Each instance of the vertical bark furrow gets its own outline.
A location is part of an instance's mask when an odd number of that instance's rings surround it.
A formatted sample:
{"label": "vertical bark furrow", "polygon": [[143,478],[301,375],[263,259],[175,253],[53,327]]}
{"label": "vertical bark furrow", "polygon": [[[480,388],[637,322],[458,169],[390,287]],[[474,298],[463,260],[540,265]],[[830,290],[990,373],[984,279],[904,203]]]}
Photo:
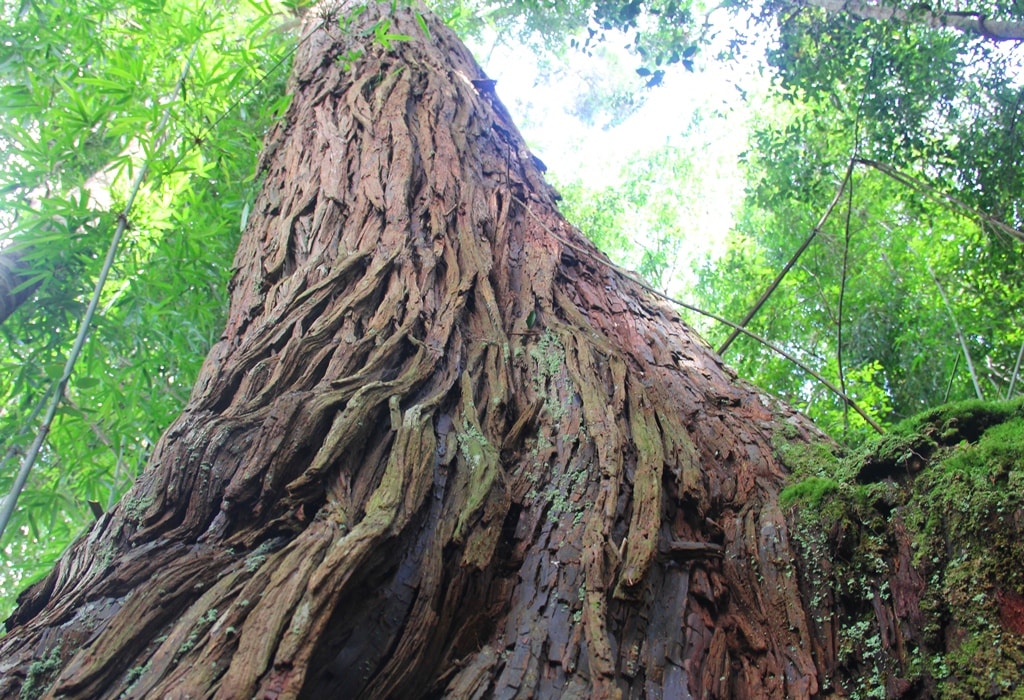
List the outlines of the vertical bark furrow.
{"label": "vertical bark furrow", "polygon": [[636,450],[636,466],[632,487],[632,510],[626,544],[626,555],[614,594],[619,598],[632,597],[636,595],[635,587],[647,576],[657,549],[662,517],[662,473],[665,462],[661,435],[650,408],[643,399],[643,393],[635,386],[630,386],[626,388],[630,398],[628,413],[630,426],[630,440]]}

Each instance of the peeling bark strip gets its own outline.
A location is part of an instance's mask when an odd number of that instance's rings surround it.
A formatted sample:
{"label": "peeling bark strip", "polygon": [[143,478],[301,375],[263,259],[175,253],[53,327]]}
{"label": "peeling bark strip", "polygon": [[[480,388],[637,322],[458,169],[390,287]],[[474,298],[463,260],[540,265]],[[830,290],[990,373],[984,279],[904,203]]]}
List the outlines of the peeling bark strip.
{"label": "peeling bark strip", "polygon": [[[809,697],[820,690],[805,613],[801,605],[787,527],[775,501],[784,474],[768,443],[779,419],[807,438],[815,435],[804,421],[737,380],[671,310],[605,266],[596,250],[565,223],[521,138],[466,49],[439,23],[430,19],[428,39],[411,11],[389,15],[390,31],[413,39],[361,47],[383,10],[369,7],[346,37],[331,19],[308,27],[296,56],[289,114],[268,137],[262,162],[266,179],[236,258],[228,327],[209,355],[184,413],[158,442],[149,467],[129,494],[68,551],[51,575],[25,593],[0,646],[0,695],[75,698],[209,697],[216,698]],[[337,58],[364,52],[349,68]]]}

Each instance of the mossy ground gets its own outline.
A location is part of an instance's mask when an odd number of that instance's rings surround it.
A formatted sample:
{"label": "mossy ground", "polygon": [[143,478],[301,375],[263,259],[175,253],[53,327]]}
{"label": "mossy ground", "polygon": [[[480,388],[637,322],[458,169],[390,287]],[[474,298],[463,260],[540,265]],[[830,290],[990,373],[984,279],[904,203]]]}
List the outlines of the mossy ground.
{"label": "mossy ground", "polygon": [[791,482],[780,497],[807,565],[802,568],[802,588],[821,635],[835,634],[835,683],[852,697],[1024,698],[1024,483],[1024,401],[990,403],[974,401],[944,406],[903,422],[889,434],[849,455],[837,455],[821,445],[810,447],[780,441],[777,453],[793,474]]}

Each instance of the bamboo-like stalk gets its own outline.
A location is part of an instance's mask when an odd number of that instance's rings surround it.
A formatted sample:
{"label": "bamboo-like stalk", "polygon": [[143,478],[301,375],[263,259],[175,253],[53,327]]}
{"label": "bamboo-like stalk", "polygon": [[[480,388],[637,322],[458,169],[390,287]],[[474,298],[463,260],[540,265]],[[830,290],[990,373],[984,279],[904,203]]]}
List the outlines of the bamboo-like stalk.
{"label": "bamboo-like stalk", "polygon": [[1018,377],[1021,364],[1024,357],[1024,343],[1023,341],[1017,357],[1014,369],[1008,389],[1005,397],[1007,400],[1012,397],[1016,381]]}
{"label": "bamboo-like stalk", "polygon": [[978,399],[985,399],[978,380],[973,361],[962,330],[960,325],[956,317],[951,303],[944,289],[930,266],[928,266],[927,270],[937,288],[946,308],[952,322],[972,379],[973,385]]}
{"label": "bamboo-like stalk", "polygon": [[[149,158],[143,161],[133,181],[125,204],[118,216],[118,221],[88,306],[80,324],[77,336],[62,373],[51,396],[49,405],[35,437],[21,464],[10,491],[0,505],[0,539],[2,537],[15,509],[17,501],[49,432],[72,373],[83,348],[104,287],[115,258],[137,195],[148,173]],[[166,140],[166,127],[170,118],[172,106],[177,100],[182,90],[198,48],[198,42],[192,48],[155,132],[157,138],[150,153],[160,152]]]}

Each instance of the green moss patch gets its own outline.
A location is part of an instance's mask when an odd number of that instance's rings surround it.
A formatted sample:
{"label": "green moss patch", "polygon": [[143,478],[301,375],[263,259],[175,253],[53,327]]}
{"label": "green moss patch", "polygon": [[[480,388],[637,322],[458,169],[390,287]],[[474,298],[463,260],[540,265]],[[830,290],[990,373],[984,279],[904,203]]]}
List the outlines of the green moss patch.
{"label": "green moss patch", "polygon": [[1024,697],[1024,637],[1016,626],[1017,611],[1011,608],[1024,591],[1024,402],[970,402],[941,407],[913,418],[853,454],[838,457],[819,448],[784,446],[776,452],[792,473],[791,482],[780,496],[802,556],[801,587],[808,607],[824,638],[834,630],[837,643],[834,682],[851,697]]}
{"label": "green moss patch", "polygon": [[780,493],[779,500],[781,508],[787,508],[796,504],[812,506],[818,506],[824,498],[836,492],[839,487],[839,483],[832,479],[816,476],[811,476],[787,487]]}

